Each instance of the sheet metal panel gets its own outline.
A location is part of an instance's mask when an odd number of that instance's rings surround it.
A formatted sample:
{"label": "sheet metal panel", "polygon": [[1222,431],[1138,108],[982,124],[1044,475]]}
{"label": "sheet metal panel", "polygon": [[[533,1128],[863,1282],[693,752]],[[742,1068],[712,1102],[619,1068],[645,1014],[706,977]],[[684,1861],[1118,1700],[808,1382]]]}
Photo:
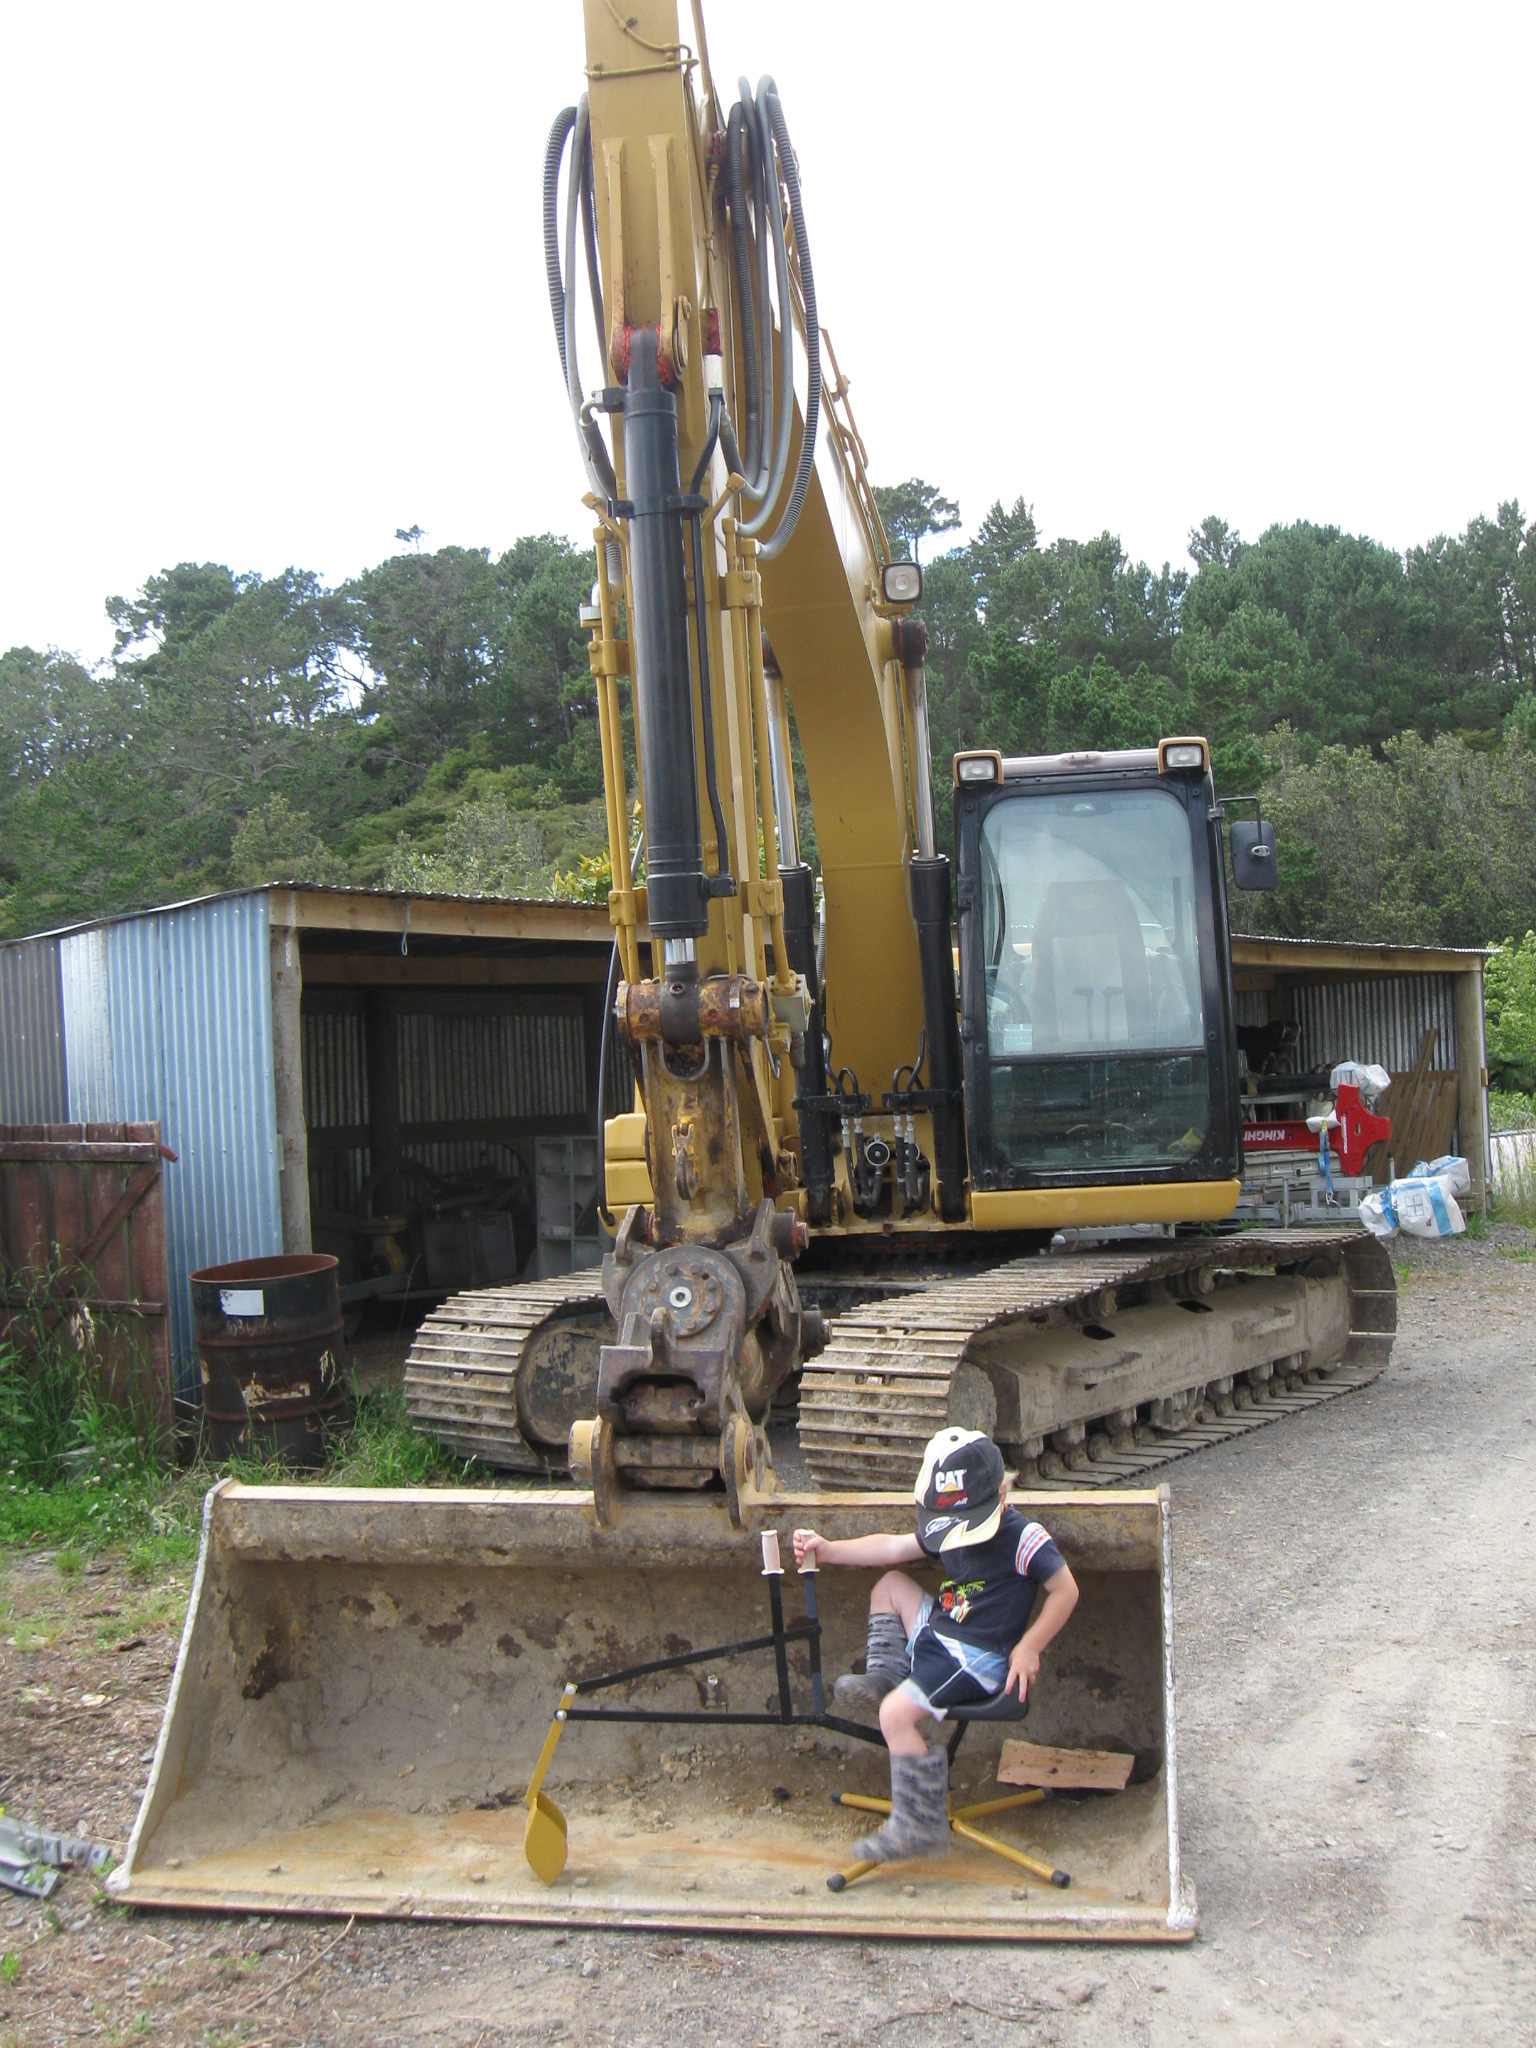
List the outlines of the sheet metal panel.
{"label": "sheet metal panel", "polygon": [[0,1123],[58,1123],[68,1119],[59,940],[40,938],[0,948]]}
{"label": "sheet metal panel", "polygon": [[62,938],[60,945],[61,988],[64,1023],[68,1119],[79,1122],[118,1122],[107,964],[107,933],[105,927],[97,927]]}
{"label": "sheet metal panel", "polygon": [[71,1119],[157,1121],[179,1160],[165,1175],[171,1349],[178,1392],[193,1392],[197,1385],[188,1274],[206,1264],[282,1252],[273,1062],[267,896],[254,892],[126,920],[65,938],[61,948]]}
{"label": "sheet metal panel", "polygon": [[402,1011],[399,1022],[400,1122],[409,1125],[542,1119],[584,1115],[588,1109],[584,1023],[580,1012],[447,1013],[435,1011]]}
{"label": "sheet metal panel", "polygon": [[306,1128],[311,1131],[365,1127],[369,1121],[365,1019],[360,1009],[336,1010],[306,1010],[301,1017],[304,1114]]}
{"label": "sheet metal panel", "polygon": [[609,1027],[606,1044],[606,1061],[603,1082],[603,1109],[605,1118],[633,1112],[636,1084],[636,1070],[629,1050],[616,1029]]}
{"label": "sheet metal panel", "polygon": [[1413,1070],[1425,1031],[1433,1025],[1440,1033],[1431,1064],[1439,1070],[1456,1066],[1457,1056],[1452,976],[1426,973],[1329,984],[1299,985],[1294,989],[1295,1015],[1302,1028],[1297,1063],[1302,1070],[1329,1067],[1344,1060],[1379,1064],[1392,1073]]}
{"label": "sheet metal panel", "polygon": [[[168,1177],[170,1216],[178,1273],[226,1260],[277,1255],[283,1250],[274,1082],[268,897],[255,893],[159,917],[159,957],[162,1069],[168,1142],[181,1151],[175,1132],[183,1132],[193,1172]],[[191,1293],[183,1282],[172,1291],[176,1355],[192,1363]],[[127,924],[114,928],[114,939],[136,929]]]}

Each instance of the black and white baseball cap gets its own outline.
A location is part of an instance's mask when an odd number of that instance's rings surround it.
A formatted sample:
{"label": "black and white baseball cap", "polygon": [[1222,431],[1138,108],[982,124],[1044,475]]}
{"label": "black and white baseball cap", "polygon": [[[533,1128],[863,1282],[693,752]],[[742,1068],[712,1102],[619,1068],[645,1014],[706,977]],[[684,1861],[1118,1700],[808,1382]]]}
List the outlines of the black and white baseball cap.
{"label": "black and white baseball cap", "polygon": [[1004,1461],[996,1446],[981,1432],[952,1427],[937,1433],[926,1446],[915,1490],[918,1537],[925,1550],[943,1552],[987,1541],[997,1533],[1002,1517],[1001,1488],[1005,1474]]}

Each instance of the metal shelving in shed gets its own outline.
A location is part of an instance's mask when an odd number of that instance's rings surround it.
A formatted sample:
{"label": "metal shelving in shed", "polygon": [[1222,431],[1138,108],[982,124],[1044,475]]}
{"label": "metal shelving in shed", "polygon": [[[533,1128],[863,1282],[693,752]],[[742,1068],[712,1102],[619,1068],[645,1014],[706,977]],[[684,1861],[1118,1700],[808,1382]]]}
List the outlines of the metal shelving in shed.
{"label": "metal shelving in shed", "polygon": [[536,1188],[539,1278],[546,1278],[597,1265],[603,1257],[605,1241],[598,1214],[598,1187],[595,1137],[551,1137],[536,1140]]}

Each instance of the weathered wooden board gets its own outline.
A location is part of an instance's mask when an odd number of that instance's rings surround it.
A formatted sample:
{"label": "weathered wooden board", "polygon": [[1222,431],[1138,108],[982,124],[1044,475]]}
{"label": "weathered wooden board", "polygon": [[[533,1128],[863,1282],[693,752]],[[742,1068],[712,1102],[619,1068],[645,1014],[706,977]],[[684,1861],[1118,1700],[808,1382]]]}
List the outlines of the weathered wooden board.
{"label": "weathered wooden board", "polygon": [[1132,1754],[1099,1750],[1059,1748],[1012,1739],[1004,1742],[997,1774],[999,1783],[1028,1787],[1119,1791],[1125,1789],[1135,1760]]}

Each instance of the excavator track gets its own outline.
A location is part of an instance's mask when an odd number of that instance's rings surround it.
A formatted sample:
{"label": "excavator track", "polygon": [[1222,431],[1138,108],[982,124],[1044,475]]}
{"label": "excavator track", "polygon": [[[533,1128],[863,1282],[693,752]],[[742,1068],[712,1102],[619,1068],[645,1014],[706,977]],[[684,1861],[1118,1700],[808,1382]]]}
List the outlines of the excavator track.
{"label": "excavator track", "polygon": [[[810,1470],[821,1487],[874,1489],[910,1487],[928,1437],[949,1424],[994,1429],[1028,1484],[1088,1489],[1131,1482],[1149,1469],[1368,1383],[1384,1370],[1396,1325],[1395,1283],[1387,1253],[1368,1234],[1354,1231],[1257,1233],[1161,1246],[1155,1251],[1113,1249],[1033,1257],[861,1306],[836,1318],[829,1348],[805,1368],[800,1387],[799,1435]],[[1012,1444],[998,1422],[986,1356],[1009,1355],[1027,1369],[1032,1338],[1074,1327],[1092,1337],[1113,1338],[1107,1324],[1140,1298],[1187,1294],[1196,1308],[1229,1277],[1318,1271],[1337,1264],[1348,1293],[1347,1332],[1339,1356],[1319,1367],[1304,1349],[1236,1377],[1230,1370],[1139,1404],[1106,1407],[1103,1419],[1082,1413],[1087,1397],[1067,1429]]]}
{"label": "excavator track", "polygon": [[[408,1355],[403,1383],[407,1409],[415,1426],[464,1459],[476,1459],[498,1470],[543,1475],[565,1471],[569,1423],[560,1394],[572,1371],[571,1346],[593,1349],[591,1373],[595,1385],[595,1348],[609,1323],[598,1269],[590,1269],[541,1281],[473,1291],[453,1297],[424,1319]],[[520,1400],[519,1373],[534,1339],[541,1339],[557,1383],[531,1412],[526,1379]]]}
{"label": "excavator track", "polygon": [[[1386,1252],[1364,1232],[1276,1232],[1032,1257],[928,1283],[859,1281],[860,1306],[835,1310],[831,1344],[804,1372],[799,1389],[799,1437],[814,1480],[829,1489],[908,1487],[928,1437],[951,1422],[995,1430],[1027,1484],[1079,1489],[1129,1484],[1158,1466],[1367,1384],[1388,1362],[1396,1319],[1395,1282]],[[986,1362],[1000,1350],[1028,1364],[1031,1340],[1066,1329],[1103,1333],[1141,1298],[1171,1293],[1215,1297],[1235,1277],[1318,1271],[1339,1268],[1348,1296],[1347,1331],[1339,1355],[1319,1365],[1303,1350],[1283,1356],[1270,1368],[1209,1376],[1128,1409],[1106,1410],[1121,1426],[1081,1412],[1037,1447],[1000,1429]],[[505,1471],[547,1476],[565,1471],[568,1425],[587,1410],[599,1346],[611,1329],[596,1270],[543,1281],[466,1293],[450,1299],[423,1322],[408,1357],[404,1393],[413,1422],[459,1456]]]}

